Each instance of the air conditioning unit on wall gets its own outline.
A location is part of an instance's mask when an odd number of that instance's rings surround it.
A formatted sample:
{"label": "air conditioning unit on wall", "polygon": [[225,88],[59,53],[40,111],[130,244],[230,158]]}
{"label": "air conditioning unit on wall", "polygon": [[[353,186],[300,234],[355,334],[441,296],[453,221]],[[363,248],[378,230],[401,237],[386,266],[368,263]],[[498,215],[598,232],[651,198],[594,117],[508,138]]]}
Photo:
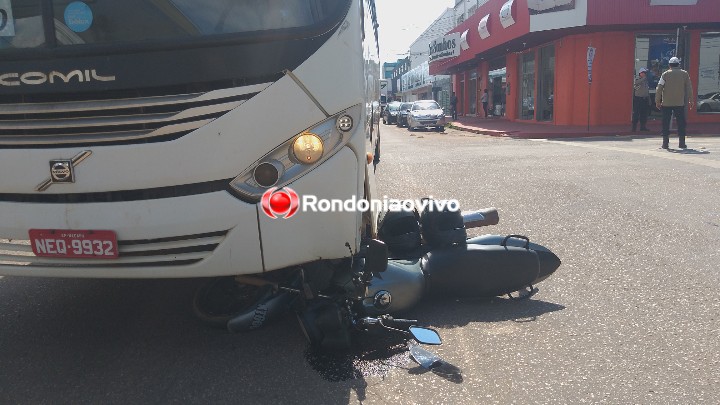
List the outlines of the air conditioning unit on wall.
{"label": "air conditioning unit on wall", "polygon": [[650,5],[653,6],[671,6],[676,5],[674,6],[692,5],[696,5],[698,1],[699,0],[650,0]]}
{"label": "air conditioning unit on wall", "polygon": [[573,4],[574,0],[528,0],[528,8],[535,11],[543,11],[551,9],[555,7],[564,6],[569,4]]}

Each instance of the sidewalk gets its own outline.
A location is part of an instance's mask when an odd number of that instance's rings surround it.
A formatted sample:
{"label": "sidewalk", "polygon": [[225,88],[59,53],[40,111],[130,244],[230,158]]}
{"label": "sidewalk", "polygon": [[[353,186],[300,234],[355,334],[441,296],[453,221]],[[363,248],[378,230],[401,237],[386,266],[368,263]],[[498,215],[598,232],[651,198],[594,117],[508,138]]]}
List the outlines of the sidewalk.
{"label": "sidewalk", "polygon": [[[460,117],[456,120],[448,119],[450,127],[459,130],[493,136],[499,136],[528,139],[565,138],[575,138],[579,137],[632,135],[637,136],[659,136],[661,132],[661,121],[648,122],[649,132],[642,131],[630,132],[631,122],[626,125],[598,126],[591,126],[589,132],[587,126],[557,126],[549,124],[526,122],[517,122],[495,117],[486,118],[466,116],[468,117]],[[690,123],[687,129],[687,136],[720,136],[720,123]]]}

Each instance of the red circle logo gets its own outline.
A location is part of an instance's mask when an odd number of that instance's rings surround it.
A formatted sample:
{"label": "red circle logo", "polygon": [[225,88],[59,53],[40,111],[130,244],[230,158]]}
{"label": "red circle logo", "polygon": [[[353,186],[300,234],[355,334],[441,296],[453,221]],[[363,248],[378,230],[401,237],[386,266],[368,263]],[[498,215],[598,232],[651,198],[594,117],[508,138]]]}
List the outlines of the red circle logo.
{"label": "red circle logo", "polygon": [[263,210],[265,214],[274,219],[280,216],[284,218],[289,218],[293,216],[297,213],[299,206],[299,198],[297,193],[291,188],[284,188],[279,190],[275,187],[268,190],[262,195],[261,204]]}

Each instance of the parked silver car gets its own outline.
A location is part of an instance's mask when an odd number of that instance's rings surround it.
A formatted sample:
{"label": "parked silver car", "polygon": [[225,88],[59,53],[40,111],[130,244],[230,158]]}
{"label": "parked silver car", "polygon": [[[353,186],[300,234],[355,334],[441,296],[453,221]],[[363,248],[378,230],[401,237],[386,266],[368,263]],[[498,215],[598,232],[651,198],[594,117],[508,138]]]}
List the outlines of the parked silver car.
{"label": "parked silver car", "polygon": [[709,97],[701,100],[697,104],[697,109],[701,112],[705,112],[720,111],[720,93],[715,93]]}
{"label": "parked silver car", "polygon": [[443,131],[446,122],[444,112],[444,111],[435,100],[420,100],[413,103],[407,116],[408,129],[412,131],[418,128],[423,128],[434,127],[439,132]]}

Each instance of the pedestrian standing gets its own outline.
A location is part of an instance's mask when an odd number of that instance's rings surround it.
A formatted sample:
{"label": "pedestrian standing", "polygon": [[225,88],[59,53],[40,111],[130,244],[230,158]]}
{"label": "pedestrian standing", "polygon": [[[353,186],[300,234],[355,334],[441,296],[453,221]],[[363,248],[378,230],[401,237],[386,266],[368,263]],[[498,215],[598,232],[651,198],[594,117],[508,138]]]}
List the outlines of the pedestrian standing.
{"label": "pedestrian standing", "polygon": [[633,88],[634,92],[633,97],[632,132],[636,132],[638,121],[640,124],[640,131],[650,131],[646,126],[648,117],[650,104],[649,95],[649,88],[647,75],[648,69],[646,68],[641,68],[634,82]]}
{"label": "pedestrian standing", "polygon": [[455,93],[453,91],[451,99],[452,119],[454,120],[457,120],[457,109],[458,99]]}
{"label": "pedestrian standing", "polygon": [[487,88],[486,90],[485,88],[481,97],[481,101],[483,108],[486,119],[489,115],[488,114],[488,99],[489,97]]}
{"label": "pedestrian standing", "polygon": [[685,109],[686,105],[691,109],[693,105],[693,95],[691,82],[688,73],[684,70],[679,68],[680,59],[676,57],[672,57],[669,61],[670,69],[664,72],[659,81],[656,91],[655,101],[656,105],[662,112],[662,134],[663,138],[662,149],[668,149],[669,145],[669,131],[670,123],[673,113],[676,119],[678,127],[679,148],[687,148],[685,140],[686,134],[686,118]]}

